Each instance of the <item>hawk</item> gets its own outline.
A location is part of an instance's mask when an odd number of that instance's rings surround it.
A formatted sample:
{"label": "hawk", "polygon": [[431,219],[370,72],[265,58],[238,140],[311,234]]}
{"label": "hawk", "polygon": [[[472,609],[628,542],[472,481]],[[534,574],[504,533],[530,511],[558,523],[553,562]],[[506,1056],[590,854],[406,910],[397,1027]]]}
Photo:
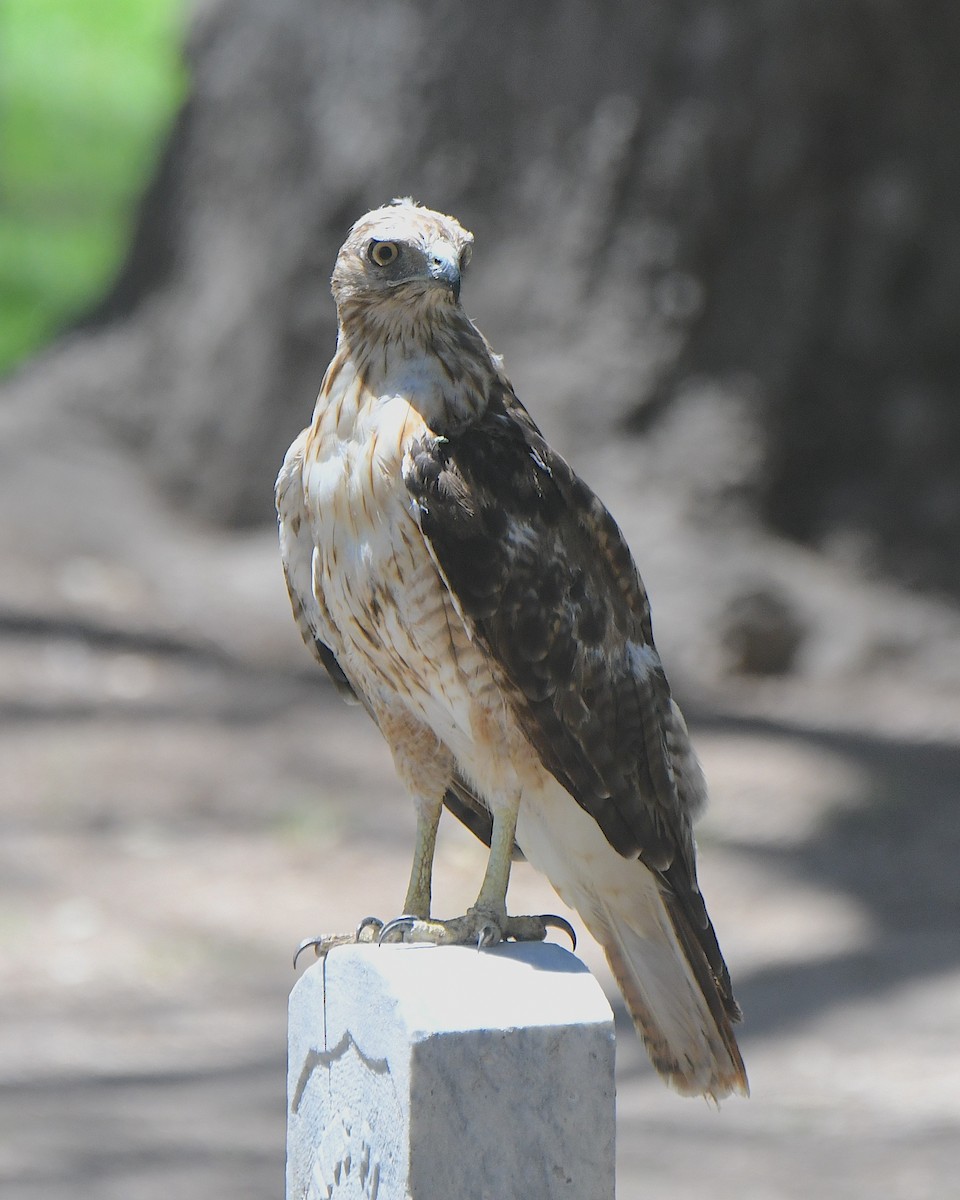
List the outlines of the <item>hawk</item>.
{"label": "hawk", "polygon": [[[604,505],[547,442],[515,394],[500,360],[460,305],[460,287],[474,238],[457,221],[404,199],[367,213],[353,226],[336,260],[331,282],[339,319],[337,350],[324,376],[313,420],[287,451],[276,488],[282,559],[292,607],[304,640],[344,695],[367,709],[386,741],[417,815],[415,851],[402,917],[379,930],[381,938],[486,945],[505,939],[539,939],[560,918],[507,915],[505,894],[516,848],[543,873],[601,945],[656,1069],[680,1093],[718,1099],[749,1088],[732,1026],[740,1016],[725,963],[697,883],[692,822],[706,801],[705,781],[654,645],[647,595],[625,540]],[[431,914],[431,875],[438,824],[444,804],[490,846],[477,901],[465,915],[441,922]]]}

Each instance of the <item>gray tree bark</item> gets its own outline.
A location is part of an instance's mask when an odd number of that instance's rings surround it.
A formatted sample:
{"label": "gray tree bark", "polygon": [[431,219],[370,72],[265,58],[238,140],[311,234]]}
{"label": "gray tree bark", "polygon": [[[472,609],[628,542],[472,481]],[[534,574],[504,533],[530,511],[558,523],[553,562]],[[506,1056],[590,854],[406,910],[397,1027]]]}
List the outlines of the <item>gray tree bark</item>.
{"label": "gray tree bark", "polygon": [[306,420],[336,332],[327,279],[344,232],[360,213],[400,193],[453,213],[477,233],[474,275],[465,290],[465,305],[501,352],[526,403],[560,446],[658,431],[674,446],[674,487],[701,503],[760,513],[772,528],[924,584],[960,592],[960,335],[960,74],[960,7],[950,0],[660,0],[543,4],[330,0],[208,0],[197,13],[188,47],[193,88],[145,202],[129,261],[114,291],[66,345],[74,399],[143,454],[155,478],[177,503],[216,523],[238,525],[270,519],[271,481],[286,445]]}

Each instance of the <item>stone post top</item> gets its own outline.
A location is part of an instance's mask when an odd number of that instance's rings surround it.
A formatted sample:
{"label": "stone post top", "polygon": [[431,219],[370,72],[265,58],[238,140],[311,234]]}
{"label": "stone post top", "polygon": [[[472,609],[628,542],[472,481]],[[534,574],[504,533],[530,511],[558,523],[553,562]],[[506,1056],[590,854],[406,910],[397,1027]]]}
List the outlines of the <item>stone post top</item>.
{"label": "stone post top", "polygon": [[583,962],[555,943],[507,943],[481,950],[472,947],[419,945],[415,944],[347,945],[331,949],[324,960],[311,967],[297,986],[315,984],[314,975],[322,975],[327,987],[344,988],[370,1002],[387,1002],[408,1029],[435,1033],[484,1029],[613,1023],[612,1011],[604,993]]}
{"label": "stone post top", "polygon": [[605,996],[585,965],[558,944],[504,944],[488,949],[398,944],[338,946],[302,975],[290,997],[288,1084],[287,1198],[297,1200],[614,1200],[615,1085],[613,1017]]}

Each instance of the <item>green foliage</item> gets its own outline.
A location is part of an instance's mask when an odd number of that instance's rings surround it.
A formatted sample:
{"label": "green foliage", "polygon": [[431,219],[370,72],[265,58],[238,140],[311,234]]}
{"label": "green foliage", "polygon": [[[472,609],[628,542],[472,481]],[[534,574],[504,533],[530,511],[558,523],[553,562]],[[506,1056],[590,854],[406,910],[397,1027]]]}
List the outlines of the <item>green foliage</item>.
{"label": "green foliage", "polygon": [[0,373],[8,369],[96,299],[109,284],[122,259],[138,197],[149,178],[164,137],[184,93],[186,80],[180,57],[183,0],[0,0]]}

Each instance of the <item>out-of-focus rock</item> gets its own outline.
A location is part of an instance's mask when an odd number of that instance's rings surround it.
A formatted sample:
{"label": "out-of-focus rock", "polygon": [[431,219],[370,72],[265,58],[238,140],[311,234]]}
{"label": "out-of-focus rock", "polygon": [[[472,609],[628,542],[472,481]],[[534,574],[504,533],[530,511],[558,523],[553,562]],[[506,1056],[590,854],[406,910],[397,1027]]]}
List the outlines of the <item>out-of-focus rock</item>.
{"label": "out-of-focus rock", "polygon": [[720,617],[720,641],[728,655],[731,669],[742,675],[787,675],[793,668],[806,631],[804,624],[786,596],[779,590],[768,585],[759,584],[734,596]]}

